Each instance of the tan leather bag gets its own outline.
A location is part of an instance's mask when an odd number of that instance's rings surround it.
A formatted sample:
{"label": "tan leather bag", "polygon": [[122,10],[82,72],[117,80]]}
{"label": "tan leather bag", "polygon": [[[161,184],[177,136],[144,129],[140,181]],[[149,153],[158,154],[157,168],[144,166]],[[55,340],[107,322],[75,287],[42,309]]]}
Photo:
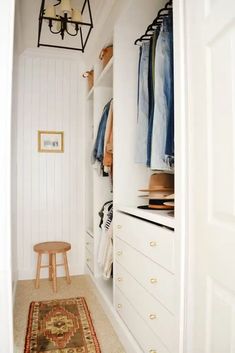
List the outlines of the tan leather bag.
{"label": "tan leather bag", "polygon": [[112,57],[113,55],[113,46],[109,46],[107,47],[102,49],[100,53],[99,58],[102,62],[102,64],[103,68],[104,68]]}

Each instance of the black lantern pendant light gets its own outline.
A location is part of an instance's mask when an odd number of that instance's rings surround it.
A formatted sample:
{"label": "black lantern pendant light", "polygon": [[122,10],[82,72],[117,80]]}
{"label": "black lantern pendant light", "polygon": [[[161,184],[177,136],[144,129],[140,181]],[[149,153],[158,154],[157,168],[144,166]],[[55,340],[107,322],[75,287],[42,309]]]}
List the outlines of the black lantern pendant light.
{"label": "black lantern pendant light", "polygon": [[[39,17],[38,42],[38,47],[42,46],[47,47],[51,47],[67,49],[78,50],[84,52],[86,45],[92,29],[93,25],[91,10],[89,0],[85,0],[82,7],[81,11],[71,6],[71,0],[55,0],[56,4],[45,4],[45,0],[42,0],[41,5]],[[73,36],[71,37],[79,36],[79,47],[70,47],[63,45],[54,45],[43,43],[41,41],[41,35],[42,29],[44,25],[48,25],[48,30],[53,34],[61,36],[61,40],[64,40],[65,36]],[[86,11],[88,21],[83,21],[83,15]]]}

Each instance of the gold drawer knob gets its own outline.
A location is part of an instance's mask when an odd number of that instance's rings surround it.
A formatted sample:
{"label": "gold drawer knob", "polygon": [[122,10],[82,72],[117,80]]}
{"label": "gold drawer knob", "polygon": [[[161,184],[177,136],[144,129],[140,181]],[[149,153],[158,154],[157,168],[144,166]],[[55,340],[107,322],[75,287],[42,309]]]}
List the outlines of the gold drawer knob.
{"label": "gold drawer knob", "polygon": [[149,243],[150,247],[156,247],[157,245],[156,241],[152,241]]}
{"label": "gold drawer knob", "polygon": [[119,309],[122,308],[122,304],[118,304],[117,306]]}
{"label": "gold drawer knob", "polygon": [[154,314],[150,314],[149,316],[150,320],[154,320],[158,317]]}
{"label": "gold drawer knob", "polygon": [[118,277],[118,281],[121,282],[123,279],[120,277]]}
{"label": "gold drawer knob", "polygon": [[122,255],[122,251],[120,250],[118,251],[117,252],[118,257],[119,256]]}
{"label": "gold drawer knob", "polygon": [[150,350],[149,353],[157,353],[157,351],[155,350]]}
{"label": "gold drawer knob", "polygon": [[122,227],[122,225],[117,225],[117,229],[121,229]]}
{"label": "gold drawer knob", "polygon": [[155,278],[151,278],[150,281],[151,284],[153,284],[157,283],[157,279]]}

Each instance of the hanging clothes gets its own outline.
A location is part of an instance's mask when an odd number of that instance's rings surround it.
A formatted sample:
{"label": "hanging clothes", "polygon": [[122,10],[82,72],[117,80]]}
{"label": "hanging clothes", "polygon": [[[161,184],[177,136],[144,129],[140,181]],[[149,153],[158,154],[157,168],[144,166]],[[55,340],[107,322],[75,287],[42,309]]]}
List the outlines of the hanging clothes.
{"label": "hanging clothes", "polygon": [[164,14],[164,19],[159,23],[156,17],[153,23],[153,33],[149,39],[149,34],[142,37],[135,42],[141,41],[142,45],[140,48],[138,74],[138,89],[137,112],[137,133],[136,138],[135,161],[138,163],[144,164],[154,170],[170,171],[174,171],[174,98],[173,75],[173,36],[172,13],[170,8],[168,15]]}
{"label": "hanging clothes", "polygon": [[173,143],[168,132],[168,126],[171,133],[171,125],[174,120],[173,101],[173,58],[170,57],[173,55],[172,45],[173,47],[172,34],[172,23],[171,18],[166,18],[164,18],[160,33],[157,41],[155,57],[155,86],[154,93],[155,97],[154,112],[152,134],[151,159],[151,163],[150,165],[151,169],[156,169],[160,170],[171,171],[173,161],[166,157],[166,144],[167,146],[167,150],[172,148]]}
{"label": "hanging clothes", "polygon": [[100,219],[99,228],[103,229],[102,228],[102,226],[104,222],[104,217],[105,219],[105,223],[106,221],[107,213],[106,215],[107,210],[109,210],[112,206],[113,201],[112,200],[110,201],[105,202],[100,211],[99,210],[99,215]]}
{"label": "hanging clothes", "polygon": [[109,109],[108,117],[107,121],[105,134],[104,141],[104,152],[103,165],[108,169],[105,169],[109,171],[113,164],[113,101],[111,101]]}
{"label": "hanging clothes", "polygon": [[102,272],[103,278],[107,280],[111,277],[113,262],[113,228],[112,223],[106,233],[106,239],[105,250],[102,265]]}
{"label": "hanging clothes", "polygon": [[147,148],[148,123],[149,107],[149,97],[148,82],[149,60],[149,53],[150,43],[145,41],[140,49],[139,59],[138,82],[138,96],[137,128],[136,148],[135,161],[137,163],[146,164]]}
{"label": "hanging clothes", "polygon": [[153,37],[151,38],[150,43],[149,64],[148,80],[149,100],[149,107],[148,126],[147,147],[147,166],[150,167],[151,163],[152,138],[153,121],[154,115],[155,95],[154,90],[155,92],[155,56],[157,40],[159,33],[158,31],[154,31]]}
{"label": "hanging clothes", "polygon": [[98,162],[103,172],[109,173],[112,169],[112,164],[113,160],[112,156],[113,144],[112,136],[113,136],[112,130],[113,122],[113,104],[111,99],[105,106],[101,117],[96,138],[92,154],[92,163]]}
{"label": "hanging clothes", "polygon": [[109,279],[111,275],[112,271],[113,257],[113,228],[112,224],[113,216],[113,204],[109,202],[104,204],[102,208],[102,213],[100,210],[99,215],[102,215],[101,235],[99,247],[98,252],[98,264],[102,270],[102,274],[104,279]]}
{"label": "hanging clothes", "polygon": [[169,112],[168,116],[167,131],[166,143],[165,154],[167,162],[171,165],[175,164],[174,163],[174,73],[173,40],[173,27],[172,18],[168,18],[169,38],[168,37],[169,45],[169,68],[168,85],[166,82],[166,91],[168,90],[168,94],[166,93],[167,97],[167,103]]}

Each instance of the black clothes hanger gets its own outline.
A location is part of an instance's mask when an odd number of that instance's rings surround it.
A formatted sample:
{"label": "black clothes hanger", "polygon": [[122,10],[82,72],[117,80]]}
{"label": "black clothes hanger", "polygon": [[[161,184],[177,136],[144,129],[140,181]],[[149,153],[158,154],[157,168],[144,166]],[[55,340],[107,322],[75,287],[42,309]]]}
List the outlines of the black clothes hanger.
{"label": "black clothes hanger", "polygon": [[164,8],[163,8],[159,10],[157,16],[154,20],[151,25],[148,26],[145,33],[140,38],[136,39],[134,43],[135,45],[139,45],[143,42],[145,41],[149,41],[152,37],[155,31],[160,31],[162,23],[165,17],[173,16],[172,15],[172,10],[173,12],[172,5],[172,0],[171,0],[165,4]]}
{"label": "black clothes hanger", "polygon": [[108,206],[108,210],[110,213],[110,211],[113,207],[113,203],[112,203]]}
{"label": "black clothes hanger", "polygon": [[[106,202],[105,202],[102,207],[98,214],[99,214],[100,218],[100,223],[99,225],[100,229],[103,223],[104,211],[104,207],[109,204],[111,205],[109,207],[113,205],[113,201],[111,200]],[[108,211],[109,209],[108,207]]]}

